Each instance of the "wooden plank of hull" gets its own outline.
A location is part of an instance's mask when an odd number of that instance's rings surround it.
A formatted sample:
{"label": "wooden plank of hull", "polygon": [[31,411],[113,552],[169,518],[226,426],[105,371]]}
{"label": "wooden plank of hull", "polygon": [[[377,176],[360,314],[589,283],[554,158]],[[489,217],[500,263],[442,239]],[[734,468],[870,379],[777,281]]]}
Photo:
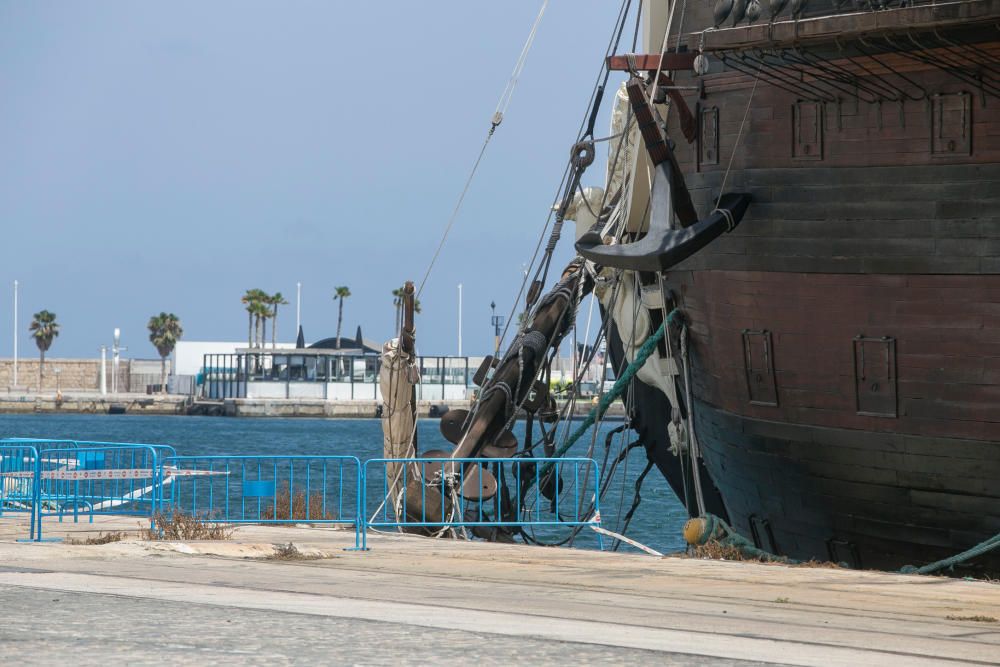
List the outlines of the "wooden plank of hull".
{"label": "wooden plank of hull", "polygon": [[[978,494],[968,488],[960,471],[965,461],[951,457],[903,454],[894,468],[881,467],[854,444],[855,433],[850,430],[808,426],[782,430],[781,437],[764,435],[747,436],[747,431],[767,432],[766,422],[727,413],[699,400],[695,414],[706,465],[724,497],[734,527],[749,536],[766,520],[774,545],[764,544],[796,558],[843,559],[861,567],[895,569],[907,564],[924,563],[949,556],[1000,532],[1000,490],[994,484],[993,495]],[[934,467],[937,490],[932,499],[927,492],[895,477],[896,473],[909,467]],[[976,562],[995,571],[1000,567],[1000,555]],[[941,452],[948,452],[948,438],[926,438]],[[999,444],[993,456],[973,461],[984,464],[996,463]],[[829,462],[831,452],[850,463],[836,464]],[[822,435],[823,445],[815,443],[816,435]]]}
{"label": "wooden plank of hull", "polygon": [[[995,409],[1000,392],[1000,330],[983,322],[1000,311],[1000,275],[874,275],[717,271],[676,271],[667,278],[691,324],[697,431],[709,472],[723,498],[730,518],[741,532],[793,557],[826,559],[832,556],[866,567],[889,568],[946,557],[1000,532],[1000,417]],[[861,333],[891,336],[897,347],[898,417],[858,414],[853,337]],[[769,330],[777,405],[752,404],[748,386],[743,330]],[[763,539],[762,521],[773,535]],[[1000,568],[1000,556],[988,562]]]}
{"label": "wooden plank of hull", "polygon": [[[961,439],[960,451],[976,460],[993,451],[996,461],[967,471],[970,476],[1000,480],[1000,453],[989,443],[1000,443],[1000,329],[1000,275],[927,276],[718,271],[693,271],[670,273],[666,284],[680,296],[680,305],[691,322],[693,366],[698,376],[694,388],[699,398],[729,412],[774,422],[854,429],[902,447],[891,436],[906,434]],[[855,351],[856,336],[891,337],[895,347],[896,416],[872,416],[859,409]],[[743,330],[769,331],[777,406],[752,403],[748,388]],[[873,445],[887,461],[895,452],[883,450],[885,444]],[[926,443],[912,441],[910,448],[927,447]]]}
{"label": "wooden plank of hull", "polygon": [[[750,191],[755,200],[741,225],[668,274],[667,282],[689,322],[698,432],[707,467],[738,530],[798,558],[829,558],[832,543],[837,559],[857,558],[861,566],[893,568],[948,556],[1000,531],[1000,240],[1000,106],[996,98],[943,71],[897,54],[885,57],[885,67],[904,72],[928,97],[895,103],[816,102],[737,72],[716,70],[698,81],[679,72],[677,85],[705,84],[695,108],[700,137],[692,146],[678,140],[675,151],[698,211],[712,211],[725,180],[725,191]],[[893,409],[880,416],[860,408],[855,337],[893,340]],[[743,331],[769,332],[774,400],[751,401]],[[711,24],[711,2],[693,6],[685,24],[700,28]],[[646,419],[659,452],[668,446],[664,420]],[[985,59],[997,63],[996,41],[978,44]],[[961,3],[961,11],[997,6],[992,2]],[[675,115],[669,115],[668,135],[681,136]],[[741,30],[712,33],[707,39],[727,39]],[[886,14],[872,13],[856,20],[890,20]]]}

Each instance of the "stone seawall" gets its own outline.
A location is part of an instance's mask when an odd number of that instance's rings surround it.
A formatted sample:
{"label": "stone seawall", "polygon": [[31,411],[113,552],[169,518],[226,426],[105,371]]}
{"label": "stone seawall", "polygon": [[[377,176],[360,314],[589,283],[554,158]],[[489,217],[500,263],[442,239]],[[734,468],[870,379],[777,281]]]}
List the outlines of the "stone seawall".
{"label": "stone seawall", "polygon": [[[324,418],[377,418],[380,402],[370,400],[336,401],[296,399],[227,399],[219,412],[227,416],[242,417],[301,417]],[[438,417],[450,409],[471,409],[471,400],[448,400],[446,401],[418,401],[417,414],[418,418]],[[574,416],[581,417],[587,415],[592,406],[589,401],[579,401],[575,407]],[[620,402],[615,402],[605,415],[609,418],[620,418],[624,416],[624,409]]]}
{"label": "stone seawall", "polygon": [[[301,417],[324,418],[375,418],[379,416],[378,412],[381,403],[373,400],[334,401],[294,399],[227,399],[224,403],[224,412],[225,416],[244,417]],[[429,417],[437,407],[446,406],[450,409],[469,409],[470,401],[419,401],[417,407],[417,417]]]}
{"label": "stone seawall", "polygon": [[[207,402],[191,401],[190,397],[180,395],[108,394],[71,392],[58,395],[54,393],[0,394],[0,413],[72,413],[95,414],[111,413],[128,414],[185,415],[189,414],[257,418],[378,418],[380,403],[372,400],[336,401],[293,399],[227,399],[223,401]],[[418,401],[417,414],[420,418],[439,417],[448,409],[470,409],[472,402],[465,400],[448,401]],[[625,414],[621,404],[616,402],[608,411],[607,418],[620,418]],[[590,402],[580,402],[576,404],[575,417],[584,417],[591,408]]]}
{"label": "stone seawall", "polygon": [[[100,373],[101,363],[99,359],[46,358],[41,393],[60,391],[97,392],[100,386]],[[121,392],[144,392],[147,385],[160,383],[161,369],[159,360],[137,359],[120,359],[117,386]],[[18,379],[15,387],[12,358],[0,359],[0,388],[9,388],[20,393],[39,392],[39,358],[18,359]],[[113,373],[112,362],[109,357],[104,363],[107,386],[110,391],[113,384]],[[167,368],[169,373],[171,363],[168,359]]]}
{"label": "stone seawall", "polygon": [[123,412],[127,414],[150,414],[169,415],[186,414],[189,401],[187,396],[132,394],[104,395],[95,394],[64,394],[60,396],[53,394],[42,394],[0,395],[0,413],[84,413],[97,414],[113,412]]}
{"label": "stone seawall", "polygon": [[[97,390],[99,386],[99,377],[100,361],[88,359],[47,359],[44,368],[42,391],[56,391],[57,385],[63,390]],[[25,389],[38,390],[39,359],[29,359],[18,360],[18,386]],[[0,387],[9,387],[14,385],[13,370],[13,361],[9,359],[0,360]],[[110,383],[110,374],[111,366],[108,362],[108,380]],[[126,370],[123,363],[119,370]]]}

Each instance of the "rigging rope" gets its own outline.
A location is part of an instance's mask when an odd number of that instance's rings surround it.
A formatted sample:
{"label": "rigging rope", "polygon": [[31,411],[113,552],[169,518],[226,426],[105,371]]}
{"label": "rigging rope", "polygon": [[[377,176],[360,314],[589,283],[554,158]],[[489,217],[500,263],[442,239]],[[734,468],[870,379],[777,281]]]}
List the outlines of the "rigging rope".
{"label": "rigging rope", "polygon": [[[604,414],[613,401],[623,393],[635,375],[641,368],[652,354],[660,340],[664,337],[667,325],[673,322],[679,314],[679,310],[674,309],[655,332],[647,338],[637,352],[634,359],[616,381],[608,393],[601,398],[597,406],[593,408],[583,422],[572,434],[562,446],[553,454],[553,458],[559,458]],[[554,462],[549,462],[543,467],[541,472],[542,476],[552,468]]]}
{"label": "rigging rope", "polygon": [[688,358],[688,346],[687,341],[688,329],[685,325],[681,333],[681,356],[684,376],[687,425],[687,432],[692,478],[699,515],[703,515],[706,513],[698,461],[700,457],[700,447],[695,433],[694,410],[691,388],[692,382],[690,366]]}
{"label": "rigging rope", "polygon": [[[577,137],[587,136],[587,128],[590,124],[590,137],[597,112],[603,97],[603,92],[611,73],[607,65],[608,57],[617,52],[628,15],[632,4],[632,0],[622,0],[618,16],[591,94],[587,110],[581,122]],[[539,281],[544,284],[552,254],[547,245],[541,261],[539,256],[554,216],[564,198],[567,181],[576,169],[572,159],[567,161],[564,172],[529,264],[529,269],[535,269],[531,282]],[[505,340],[522,297],[529,283],[527,272],[512,305],[500,338],[501,346]],[[540,262],[536,268],[536,261]]]}
{"label": "rigging rope", "polygon": [[463,203],[490,141],[501,122],[506,111],[511,101],[513,93],[525,64],[527,57],[536,35],[538,27],[547,6],[549,0],[544,0],[516,63],[511,75],[499,100],[495,111],[491,119],[491,126],[471,170],[446,226],[444,232],[425,273],[416,292],[415,298],[419,298],[438,257],[457,218]]}
{"label": "rigging rope", "polygon": [[507,85],[502,94],[496,108],[492,121],[494,127],[500,124],[509,104],[532,45],[539,25],[548,4],[548,0],[544,0],[526,41],[519,56]]}
{"label": "rigging rope", "polygon": [[[624,524],[619,532],[626,533],[633,517],[641,502],[641,489],[643,482],[655,463],[653,459],[647,456],[647,464],[634,483],[634,493],[632,505],[624,517]],[[612,551],[617,551],[619,544],[622,540],[619,540],[612,544]]]}
{"label": "rigging rope", "polygon": [[734,160],[743,132],[746,121],[750,110],[751,104],[760,78],[762,63],[754,79],[754,83],[749,96],[745,110],[738,132],[723,179],[719,192],[719,196],[716,202],[715,210],[718,210]]}
{"label": "rigging rope", "polygon": [[1000,549],[1000,533],[988,539],[965,551],[945,559],[940,560],[918,568],[911,565],[904,566],[900,571],[901,573],[912,574],[930,574],[945,569],[953,568],[954,566],[976,557],[983,555],[995,549]]}

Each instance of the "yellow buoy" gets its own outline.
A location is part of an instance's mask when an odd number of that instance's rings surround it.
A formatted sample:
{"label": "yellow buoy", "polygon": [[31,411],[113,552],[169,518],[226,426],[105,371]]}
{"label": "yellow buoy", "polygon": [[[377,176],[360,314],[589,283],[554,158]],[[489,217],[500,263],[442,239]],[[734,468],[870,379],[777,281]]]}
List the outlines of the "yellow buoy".
{"label": "yellow buoy", "polygon": [[708,539],[707,530],[707,521],[703,518],[691,518],[685,524],[683,530],[683,536],[686,542],[692,546],[702,544]]}

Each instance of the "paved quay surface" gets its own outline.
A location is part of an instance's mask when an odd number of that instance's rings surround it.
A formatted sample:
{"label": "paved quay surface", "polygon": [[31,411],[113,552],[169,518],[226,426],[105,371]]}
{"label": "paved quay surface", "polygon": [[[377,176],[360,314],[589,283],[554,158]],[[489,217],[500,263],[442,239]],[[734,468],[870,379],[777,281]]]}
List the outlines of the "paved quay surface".
{"label": "paved quay surface", "polygon": [[[231,664],[510,664],[803,665],[1000,665],[1000,623],[970,618],[1000,618],[1000,584],[881,573],[698,560],[434,540],[393,535],[371,535],[369,553],[342,551],[353,542],[353,533],[322,528],[247,526],[226,542],[151,543],[137,540],[94,546],[61,543],[17,544],[27,527],[8,516],[0,520],[0,607],[6,611],[0,629],[0,654],[11,664],[48,664],[62,660],[94,665],[117,659],[128,663]],[[46,534],[84,537],[105,529],[135,529],[136,520],[99,517],[95,524],[46,522]],[[276,545],[290,542],[312,560],[268,560]]]}

